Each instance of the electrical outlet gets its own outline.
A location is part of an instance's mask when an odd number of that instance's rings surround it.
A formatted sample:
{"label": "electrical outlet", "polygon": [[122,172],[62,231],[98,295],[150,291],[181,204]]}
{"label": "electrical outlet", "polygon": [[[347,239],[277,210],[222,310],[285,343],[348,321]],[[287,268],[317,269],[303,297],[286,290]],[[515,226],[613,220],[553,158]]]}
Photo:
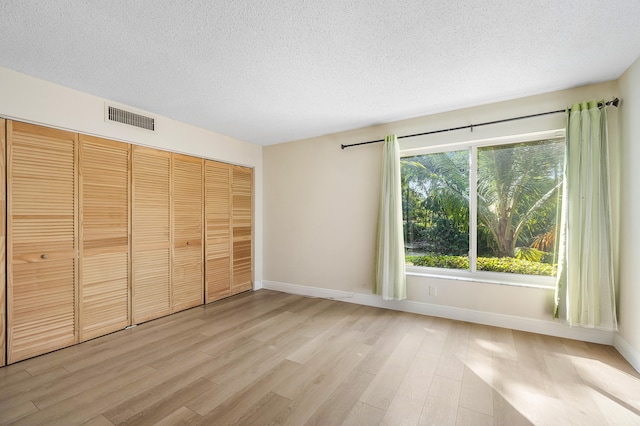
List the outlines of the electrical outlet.
{"label": "electrical outlet", "polygon": [[437,286],[430,285],[429,288],[429,296],[437,296]]}

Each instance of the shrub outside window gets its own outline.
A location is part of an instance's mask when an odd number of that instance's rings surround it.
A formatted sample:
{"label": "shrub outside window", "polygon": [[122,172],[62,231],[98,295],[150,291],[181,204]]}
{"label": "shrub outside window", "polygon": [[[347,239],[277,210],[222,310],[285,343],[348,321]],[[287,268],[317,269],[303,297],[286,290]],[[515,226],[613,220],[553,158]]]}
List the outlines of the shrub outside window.
{"label": "shrub outside window", "polygon": [[565,140],[555,132],[554,137],[512,138],[507,141],[481,141],[444,151],[444,147],[425,149],[417,155],[404,152],[401,161],[402,181],[403,217],[406,263],[408,267],[437,268],[442,273],[449,274],[456,270],[484,279],[513,280],[515,275],[547,277],[536,282],[550,285],[557,272],[558,232],[561,207]]}

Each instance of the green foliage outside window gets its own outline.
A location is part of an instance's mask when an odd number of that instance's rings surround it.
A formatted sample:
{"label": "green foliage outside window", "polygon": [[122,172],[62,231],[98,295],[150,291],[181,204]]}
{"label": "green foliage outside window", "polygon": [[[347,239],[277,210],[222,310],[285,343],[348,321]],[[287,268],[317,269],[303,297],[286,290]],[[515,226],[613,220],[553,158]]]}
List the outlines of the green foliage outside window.
{"label": "green foliage outside window", "polygon": [[[558,266],[539,262],[523,260],[509,257],[497,258],[491,258],[477,257],[478,268],[484,271],[513,273],[531,275],[552,276],[556,275]],[[469,269],[469,256],[426,255],[422,256],[406,256],[407,265],[452,269]]]}
{"label": "green foliage outside window", "polygon": [[[404,232],[407,262],[417,266],[428,266],[452,269],[469,269],[469,250],[471,237],[475,238],[477,252],[472,254],[476,259],[476,270],[535,275],[556,275],[557,232],[559,219],[564,157],[564,139],[554,139],[511,144],[479,147],[474,151],[469,149],[421,155],[401,159]],[[477,219],[475,236],[470,236],[470,185],[474,185],[477,196],[474,203]],[[475,164],[476,182],[470,182],[470,163]],[[477,152],[477,158],[471,159],[472,152]]]}

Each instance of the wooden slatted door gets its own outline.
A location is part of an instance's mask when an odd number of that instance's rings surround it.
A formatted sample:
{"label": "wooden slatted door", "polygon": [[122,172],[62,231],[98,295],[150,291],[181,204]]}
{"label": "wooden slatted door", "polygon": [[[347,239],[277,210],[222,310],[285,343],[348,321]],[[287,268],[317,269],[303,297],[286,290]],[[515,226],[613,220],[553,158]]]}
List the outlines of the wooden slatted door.
{"label": "wooden slatted door", "polygon": [[172,202],[173,212],[173,250],[172,273],[172,313],[203,304],[204,267],[203,262],[202,226],[203,220],[203,160],[198,158],[173,153],[172,168],[173,198]]}
{"label": "wooden slatted door", "polygon": [[11,363],[73,344],[78,341],[76,296],[77,292],[77,197],[76,161],[77,135],[69,132],[9,121],[7,125],[8,171],[7,217],[8,257],[7,321],[8,329],[8,362]]}
{"label": "wooden slatted door", "polygon": [[252,289],[253,283],[252,279],[253,273],[252,250],[252,223],[253,204],[252,199],[253,177],[253,170],[249,168],[237,166],[232,166],[232,180],[231,184],[232,196],[232,226],[233,230],[232,275],[232,287],[231,292],[234,294]]}
{"label": "wooden slatted door", "polygon": [[6,156],[6,121],[0,118],[0,209],[1,213],[0,222],[0,366],[6,365],[6,334],[5,336],[6,326],[5,322],[6,314],[5,308],[6,306],[6,250],[6,181],[6,164],[5,160]]}
{"label": "wooden slatted door", "polygon": [[136,324],[170,314],[171,284],[171,225],[170,221],[171,203],[171,153],[133,145],[132,153],[132,322]]}
{"label": "wooden slatted door", "polygon": [[206,276],[205,299],[207,303],[229,296],[231,292],[231,194],[230,190],[231,178],[231,165],[207,160],[205,164],[205,216],[206,238]]}
{"label": "wooden slatted door", "polygon": [[130,145],[84,135],[80,135],[80,181],[79,185],[80,223],[79,302],[80,342],[130,326],[129,307],[129,160]]}

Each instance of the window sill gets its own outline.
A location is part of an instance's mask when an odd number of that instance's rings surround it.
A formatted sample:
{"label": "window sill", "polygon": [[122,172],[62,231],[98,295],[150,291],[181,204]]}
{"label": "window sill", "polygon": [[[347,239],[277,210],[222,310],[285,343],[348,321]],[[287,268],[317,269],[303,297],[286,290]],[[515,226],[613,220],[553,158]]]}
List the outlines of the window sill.
{"label": "window sill", "polygon": [[[446,272],[436,269],[425,268],[407,267],[406,276],[412,276],[448,280],[472,282],[517,287],[538,288],[540,289],[555,290],[555,283],[544,283],[544,281],[551,282],[551,280],[544,277],[530,277],[519,275],[512,277],[495,277],[491,272],[473,274],[469,272],[462,271]],[[523,282],[526,280],[533,280],[535,282]]]}

